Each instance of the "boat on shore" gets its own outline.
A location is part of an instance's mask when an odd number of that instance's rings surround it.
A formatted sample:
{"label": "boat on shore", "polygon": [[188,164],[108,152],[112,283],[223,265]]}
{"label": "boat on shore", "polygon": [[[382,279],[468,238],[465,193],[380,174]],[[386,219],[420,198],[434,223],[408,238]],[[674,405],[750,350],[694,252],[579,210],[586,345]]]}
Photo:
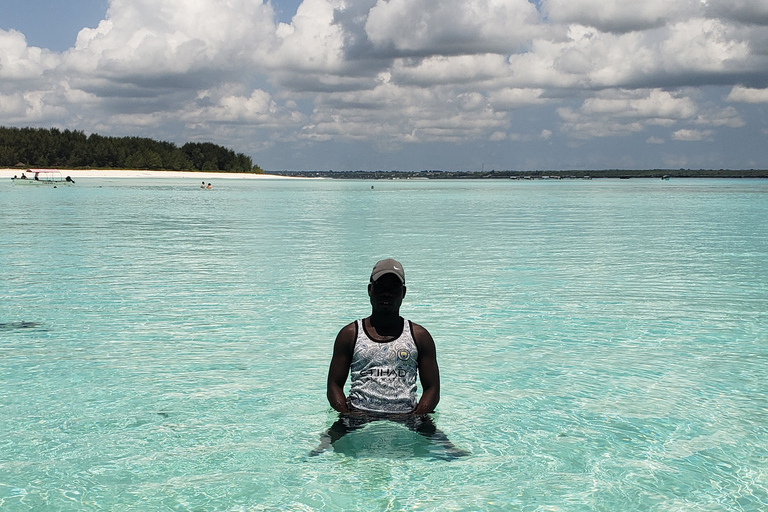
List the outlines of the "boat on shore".
{"label": "boat on shore", "polygon": [[22,173],[20,178],[15,176],[11,178],[14,185],[31,186],[52,186],[65,185],[67,186],[75,184],[74,180],[69,176],[64,177],[60,171],[55,169],[29,169]]}

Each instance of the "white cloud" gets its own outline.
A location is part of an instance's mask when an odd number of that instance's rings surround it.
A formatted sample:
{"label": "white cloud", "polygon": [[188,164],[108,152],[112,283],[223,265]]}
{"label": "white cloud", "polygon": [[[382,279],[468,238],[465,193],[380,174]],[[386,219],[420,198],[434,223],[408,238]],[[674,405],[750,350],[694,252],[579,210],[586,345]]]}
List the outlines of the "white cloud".
{"label": "white cloud", "polygon": [[199,91],[197,96],[200,106],[191,107],[181,115],[182,119],[191,124],[212,123],[225,123],[248,124],[258,126],[262,128],[281,128],[292,125],[296,125],[303,118],[297,111],[284,105],[280,106],[267,91],[257,89],[249,92],[232,90],[226,88],[222,90],[207,90]]}
{"label": "white cloud", "polygon": [[474,86],[485,81],[504,78],[506,72],[505,59],[502,55],[494,54],[484,54],[480,55],[444,56],[434,56],[413,62],[406,59],[396,59],[391,67],[392,79],[400,83],[427,87],[435,85],[452,84],[470,84]]}
{"label": "white cloud", "polygon": [[94,29],[83,29],[79,34],[75,47],[65,54],[68,66],[77,71],[118,80],[130,80],[134,77],[169,76],[215,69],[218,73],[231,71],[256,62],[269,52],[274,34],[273,12],[270,5],[246,0],[212,0],[191,2],[184,0],[112,0],[106,18]]}
{"label": "white cloud", "polygon": [[672,138],[678,141],[693,142],[706,140],[710,140],[714,133],[712,130],[703,130],[685,129],[681,129],[676,131],[672,134]]}
{"label": "white cloud", "polygon": [[505,88],[493,91],[489,95],[489,101],[496,110],[511,110],[530,106],[543,105],[554,102],[554,100],[543,97],[544,89],[536,88]]}
{"label": "white cloud", "polygon": [[752,72],[766,72],[761,66],[768,65],[766,59],[753,56],[748,42],[740,39],[718,20],[696,18],[679,22],[654,30],[616,34],[607,33],[582,25],[569,25],[567,39],[560,41],[537,40],[533,42],[532,51],[524,54],[512,55],[509,59],[515,85],[522,87],[569,88],[582,88],[587,89],[621,87],[627,88],[644,87],[654,83],[664,84],[697,85],[707,81],[720,82],[725,75]]}
{"label": "white cloud", "polygon": [[741,86],[734,86],[726,99],[731,102],[754,103],[768,103],[768,89],[763,89],[749,88]]}
{"label": "white cloud", "polygon": [[[11,104],[12,109],[9,113],[12,120],[14,115],[19,119],[22,118],[27,122],[40,123],[44,123],[54,119],[66,113],[66,109],[62,106],[57,105],[53,99],[53,94],[46,91],[29,91],[19,95],[13,95]],[[5,110],[0,106],[0,111]]]}
{"label": "white cloud", "polygon": [[46,49],[28,46],[24,35],[16,30],[7,31],[0,29],[0,80],[5,82],[34,79],[40,77],[47,71],[54,68],[61,60],[58,55]]}
{"label": "white cloud", "polygon": [[505,113],[494,112],[483,95],[476,93],[458,94],[450,88],[435,87],[428,89],[410,86],[400,86],[391,82],[384,82],[371,91],[356,91],[319,95],[312,117],[312,123],[302,133],[302,137],[325,140],[329,137],[350,140],[369,139],[374,136],[379,143],[384,137],[398,143],[473,140],[479,139],[506,126],[509,120]]}
{"label": "white cloud", "polygon": [[741,116],[738,110],[732,107],[727,107],[723,108],[711,108],[701,112],[694,121],[694,124],[701,126],[711,126],[716,127],[721,126],[733,128],[737,128],[745,126],[745,122]]}
{"label": "white cloud", "polygon": [[390,49],[398,54],[419,56],[440,55],[463,55],[479,53],[497,53],[504,54],[514,52],[517,47],[539,32],[537,21],[539,16],[533,4],[524,0],[379,0],[370,11],[365,27],[369,40],[378,48]]}
{"label": "white cloud", "polygon": [[667,72],[696,73],[712,73],[717,74],[730,71],[739,66],[749,70],[751,50],[748,42],[737,39],[728,26],[719,20],[696,18],[675,24],[670,32],[660,46],[660,55],[663,59],[664,65],[663,69]]}
{"label": "white cloud", "polygon": [[137,128],[150,128],[170,121],[175,117],[172,113],[156,112],[151,113],[136,113],[114,114],[109,119],[110,125],[117,125],[123,127],[136,129]]}
{"label": "white cloud", "polygon": [[567,107],[558,109],[558,113],[563,121],[562,129],[574,138],[585,138],[627,135],[643,131],[647,126],[671,126],[677,122],[693,119],[698,112],[697,106],[690,98],[674,95],[659,88],[643,91],[610,90],[602,92],[595,97],[586,99],[577,111]]}
{"label": "white cloud", "polygon": [[5,95],[0,94],[0,115],[4,120],[13,119],[24,119],[29,109],[29,105],[22,93],[13,93],[15,94]]}
{"label": "white cloud", "polygon": [[687,97],[677,97],[666,91],[654,89],[646,92],[638,92],[617,91],[613,93],[606,93],[600,97],[589,99],[585,101],[582,107],[583,112],[594,115],[612,115],[618,117],[646,119],[664,125],[666,120],[675,120],[691,118],[697,111],[696,105]]}
{"label": "white cloud", "polygon": [[562,120],[562,130],[572,137],[578,139],[587,139],[614,136],[624,136],[643,131],[644,127],[642,122],[635,120],[618,120],[614,118],[601,119],[593,116],[585,115],[579,111],[575,111],[570,108],[560,108],[556,110]]}
{"label": "white cloud", "polygon": [[492,133],[490,137],[489,138],[490,141],[495,142],[502,141],[508,138],[506,132],[501,131],[497,131],[493,133]]}
{"label": "white cloud", "polygon": [[49,89],[44,88],[6,94],[0,93],[0,119],[3,125],[16,125],[43,124],[47,123],[56,124],[58,120],[67,115],[71,100],[79,101],[84,99],[64,86],[53,86]]}
{"label": "white cloud", "polygon": [[281,43],[275,52],[265,57],[270,65],[278,71],[336,73],[342,73],[345,66],[343,51],[344,35],[341,27],[334,22],[335,12],[343,7],[343,0],[306,0],[300,5],[290,25],[281,24],[277,31]]}

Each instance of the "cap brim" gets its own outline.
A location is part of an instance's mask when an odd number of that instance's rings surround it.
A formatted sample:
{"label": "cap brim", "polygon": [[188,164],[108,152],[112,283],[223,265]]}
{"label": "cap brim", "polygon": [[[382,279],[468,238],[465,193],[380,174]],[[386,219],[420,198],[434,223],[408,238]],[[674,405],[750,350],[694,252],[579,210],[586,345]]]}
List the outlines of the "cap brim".
{"label": "cap brim", "polygon": [[390,274],[394,275],[404,284],[405,282],[403,278],[398,273],[391,270],[385,270],[371,275],[371,281],[376,281],[385,275]]}

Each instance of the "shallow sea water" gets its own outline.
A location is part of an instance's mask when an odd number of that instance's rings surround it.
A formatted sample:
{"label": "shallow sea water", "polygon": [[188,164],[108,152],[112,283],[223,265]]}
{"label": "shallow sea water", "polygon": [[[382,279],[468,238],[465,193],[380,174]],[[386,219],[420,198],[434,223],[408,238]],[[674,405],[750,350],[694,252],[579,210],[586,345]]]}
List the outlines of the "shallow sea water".
{"label": "shallow sea water", "polygon": [[[0,283],[0,510],[5,511],[385,511],[755,511],[768,509],[768,180],[417,181],[219,180],[212,190],[200,190],[194,180],[80,179],[75,187],[39,190],[0,184],[2,279]],[[378,422],[350,435],[319,457],[306,456],[335,418],[325,399],[325,378],[334,336],[343,325],[369,313],[365,286],[373,262],[389,255],[403,261],[409,282],[402,314],[425,326],[436,339],[443,391],[434,422],[459,446],[473,455],[445,462],[440,449],[400,425]]]}

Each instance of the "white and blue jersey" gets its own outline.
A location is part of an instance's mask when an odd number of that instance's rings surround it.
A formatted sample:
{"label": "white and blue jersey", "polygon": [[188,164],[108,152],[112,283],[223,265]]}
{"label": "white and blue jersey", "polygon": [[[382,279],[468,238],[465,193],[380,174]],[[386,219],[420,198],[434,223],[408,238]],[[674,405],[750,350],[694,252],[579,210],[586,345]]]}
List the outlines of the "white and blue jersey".
{"label": "white and blue jersey", "polygon": [[377,342],[366,334],[363,320],[356,321],[356,337],[351,366],[351,387],[349,395],[349,402],[354,408],[375,413],[411,413],[417,405],[416,394],[417,390],[418,350],[414,341],[411,322],[403,319],[403,332],[392,341]]}

